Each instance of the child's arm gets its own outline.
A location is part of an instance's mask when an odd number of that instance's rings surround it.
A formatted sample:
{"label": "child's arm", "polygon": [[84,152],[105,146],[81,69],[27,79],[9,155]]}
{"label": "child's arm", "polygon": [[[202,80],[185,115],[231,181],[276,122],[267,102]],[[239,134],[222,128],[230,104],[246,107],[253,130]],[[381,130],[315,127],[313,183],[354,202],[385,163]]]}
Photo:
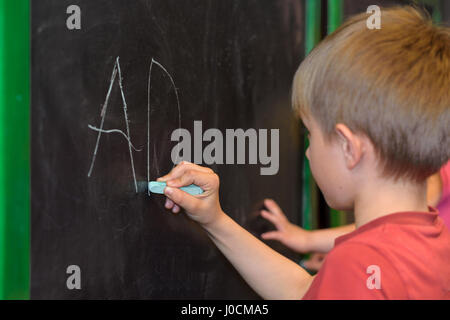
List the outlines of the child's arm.
{"label": "child's arm", "polygon": [[355,230],[355,226],[354,224],[333,228],[310,231],[304,229],[289,222],[286,216],[276,202],[272,200],[267,199],[263,202],[268,210],[262,210],[260,215],[275,225],[277,230],[268,232],[261,235],[262,238],[268,240],[277,240],[293,250],[302,253],[313,252],[328,253],[334,246],[334,242],[336,238]]}
{"label": "child's arm", "polygon": [[[210,169],[198,166],[191,163],[182,162],[167,175],[157,180],[168,182],[164,192],[170,200],[165,207],[177,212],[176,204],[183,207],[190,218],[198,223],[205,229],[212,240],[238,271],[250,286],[262,297],[266,299],[300,299],[308,290],[313,278],[303,269],[295,263],[271,249],[240,226],[222,211],[219,201],[219,178]],[[203,189],[204,193],[198,196],[192,196],[177,188],[195,183]]]}
{"label": "child's arm", "polygon": [[355,224],[351,224],[338,227],[322,229],[312,231],[310,237],[311,244],[310,245],[310,251],[315,252],[327,253],[333,249],[335,240],[337,238],[351,232],[355,230]]}

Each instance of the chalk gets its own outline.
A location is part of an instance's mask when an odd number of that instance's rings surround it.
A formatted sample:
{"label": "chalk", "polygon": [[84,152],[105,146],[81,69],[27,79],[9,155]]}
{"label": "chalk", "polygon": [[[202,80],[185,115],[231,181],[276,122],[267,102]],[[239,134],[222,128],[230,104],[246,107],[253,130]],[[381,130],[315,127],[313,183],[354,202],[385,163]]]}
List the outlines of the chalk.
{"label": "chalk", "polygon": [[[166,186],[166,182],[160,182],[152,181],[148,183],[148,188],[150,192],[160,194],[164,194],[164,189]],[[182,190],[187,193],[191,195],[199,195],[203,193],[203,191],[199,186],[192,184],[191,185],[179,188]]]}

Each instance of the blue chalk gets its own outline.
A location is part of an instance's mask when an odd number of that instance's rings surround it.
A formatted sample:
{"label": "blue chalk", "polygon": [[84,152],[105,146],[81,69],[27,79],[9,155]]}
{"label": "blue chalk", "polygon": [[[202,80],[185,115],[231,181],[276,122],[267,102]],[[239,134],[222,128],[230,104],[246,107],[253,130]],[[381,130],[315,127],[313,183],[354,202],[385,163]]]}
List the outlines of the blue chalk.
{"label": "blue chalk", "polygon": [[[166,186],[166,182],[160,182],[152,181],[148,183],[148,187],[151,193],[164,194],[164,189]],[[199,187],[197,185],[191,184],[191,185],[179,188],[182,190],[187,193],[191,195],[199,195],[203,193],[203,190]]]}

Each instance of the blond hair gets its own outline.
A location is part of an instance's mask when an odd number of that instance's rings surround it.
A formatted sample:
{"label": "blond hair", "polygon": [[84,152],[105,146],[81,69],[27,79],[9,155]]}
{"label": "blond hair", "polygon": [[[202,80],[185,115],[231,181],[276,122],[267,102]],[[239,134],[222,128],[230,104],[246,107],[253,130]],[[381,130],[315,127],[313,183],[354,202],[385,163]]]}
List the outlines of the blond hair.
{"label": "blond hair", "polygon": [[336,123],[344,123],[353,131],[365,134],[372,142],[378,154],[384,175],[392,176],[396,178],[407,177],[417,181],[422,181],[438,170],[450,158],[450,29],[442,27],[434,26],[427,15],[414,7],[392,7],[382,10],[380,30],[371,30],[366,27],[367,14],[356,15],[344,23],[341,27],[319,44],[303,62],[295,75],[293,87],[293,108],[302,115],[313,115],[328,137],[334,137]]}

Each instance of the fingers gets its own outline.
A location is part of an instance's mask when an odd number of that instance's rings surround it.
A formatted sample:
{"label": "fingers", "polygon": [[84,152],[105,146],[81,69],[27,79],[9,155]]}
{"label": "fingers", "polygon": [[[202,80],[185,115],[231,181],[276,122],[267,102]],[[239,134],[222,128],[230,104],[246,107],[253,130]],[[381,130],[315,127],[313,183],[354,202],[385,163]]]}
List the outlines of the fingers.
{"label": "fingers", "polygon": [[165,182],[178,178],[183,175],[186,171],[190,170],[194,170],[206,173],[215,173],[209,168],[203,167],[186,161],[182,161],[176,166],[166,175],[157,179],[157,181]]}
{"label": "fingers", "polygon": [[166,187],[164,190],[165,195],[174,203],[176,203],[172,209],[173,213],[178,213],[181,207],[190,212],[196,212],[201,205],[201,200],[185,192],[180,189],[172,187]]}
{"label": "fingers", "polygon": [[219,178],[211,169],[203,167],[187,162],[182,162],[174,168],[172,170],[170,173],[158,179],[158,181],[166,181],[168,186],[178,188],[192,184],[195,184],[202,188],[205,192],[212,189],[217,189],[219,182]]}
{"label": "fingers", "polygon": [[208,191],[217,189],[219,185],[219,179],[217,175],[213,173],[208,173],[203,171],[199,171],[191,169],[187,169],[189,170],[184,171],[181,176],[172,180],[167,181],[167,186],[171,187],[178,188],[192,184],[194,184],[202,188],[205,191],[206,195]]}
{"label": "fingers", "polygon": [[165,204],[165,208],[172,211],[174,213],[179,213],[181,211],[180,207],[173,202],[173,201],[168,198],[166,198]]}
{"label": "fingers", "polygon": [[317,271],[320,269],[324,262],[325,255],[320,255],[313,254],[310,259],[306,260],[303,265],[308,269],[312,271]]}
{"label": "fingers", "polygon": [[167,199],[166,197],[165,208],[170,210],[172,209],[174,205],[173,201],[168,198]]}
{"label": "fingers", "polygon": [[326,255],[327,254],[321,253],[315,253],[311,256],[310,260],[314,261],[318,263],[320,263],[325,259]]}
{"label": "fingers", "polygon": [[274,240],[281,241],[281,237],[282,237],[280,233],[276,231],[271,231],[269,232],[268,232],[261,234],[261,237],[265,240]]}
{"label": "fingers", "polygon": [[266,206],[269,211],[276,215],[281,216],[285,216],[283,212],[276,202],[274,200],[270,199],[265,199],[264,201],[264,205]]}
{"label": "fingers", "polygon": [[272,223],[272,225],[273,223],[278,230],[279,228],[279,218],[270,212],[265,210],[261,210],[261,216]]}

